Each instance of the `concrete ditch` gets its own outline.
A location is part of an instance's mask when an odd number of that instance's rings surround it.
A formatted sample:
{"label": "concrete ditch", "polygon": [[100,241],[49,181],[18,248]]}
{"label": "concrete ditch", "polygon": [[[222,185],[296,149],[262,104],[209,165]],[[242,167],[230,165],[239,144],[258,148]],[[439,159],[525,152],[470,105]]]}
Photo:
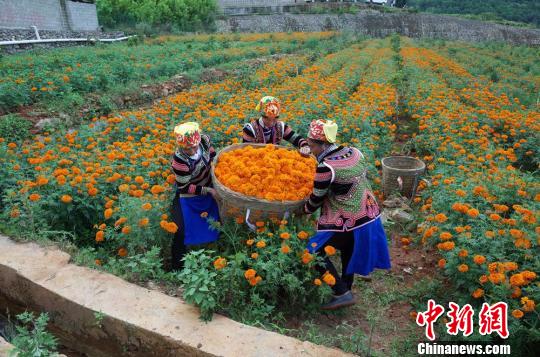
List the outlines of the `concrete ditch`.
{"label": "concrete ditch", "polygon": [[[38,312],[45,311],[49,313],[52,330],[68,347],[91,356],[185,356],[345,356],[343,352],[242,324],[217,314],[209,324],[200,321],[197,309],[179,299],[129,283],[115,276],[87,268],[71,264],[69,255],[55,248],[42,247],[34,243],[17,243],[0,234],[0,307],[17,313],[28,309]],[[96,311],[104,315],[101,321],[96,321]]]}

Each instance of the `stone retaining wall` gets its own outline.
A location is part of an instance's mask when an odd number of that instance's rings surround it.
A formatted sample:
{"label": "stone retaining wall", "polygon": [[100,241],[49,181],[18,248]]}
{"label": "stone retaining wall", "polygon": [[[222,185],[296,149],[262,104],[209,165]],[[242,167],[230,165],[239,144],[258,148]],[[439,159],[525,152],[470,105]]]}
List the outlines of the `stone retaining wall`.
{"label": "stone retaining wall", "polygon": [[231,16],[226,19],[217,21],[218,32],[294,32],[298,31],[309,32],[335,30],[341,31],[346,30],[377,37],[382,37],[395,33],[414,38],[433,38],[471,42],[492,41],[506,42],[515,45],[540,45],[540,29],[520,28],[449,16],[428,14],[388,13],[383,13],[372,10],[365,10],[354,14],[285,14],[263,15]]}
{"label": "stone retaining wall", "polygon": [[[210,323],[200,321],[198,309],[176,298],[129,283],[115,276],[72,264],[69,255],[53,248],[43,248],[34,243],[20,244],[0,235],[0,309],[8,308],[15,314],[27,309],[39,312],[44,311],[49,313],[52,333],[62,339],[62,343],[75,350],[86,353],[90,356],[236,356],[248,357],[303,356],[334,357],[349,356],[341,351],[320,346],[239,323],[217,314]],[[100,321],[96,321],[95,312],[100,312],[105,317]]]}

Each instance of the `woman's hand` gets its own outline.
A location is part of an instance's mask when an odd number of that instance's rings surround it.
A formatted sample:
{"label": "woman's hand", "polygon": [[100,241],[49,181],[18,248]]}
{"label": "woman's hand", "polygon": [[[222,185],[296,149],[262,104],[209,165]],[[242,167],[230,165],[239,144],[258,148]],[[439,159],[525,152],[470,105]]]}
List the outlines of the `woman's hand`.
{"label": "woman's hand", "polygon": [[303,146],[299,148],[299,152],[301,155],[306,157],[310,155],[311,152],[309,146]]}

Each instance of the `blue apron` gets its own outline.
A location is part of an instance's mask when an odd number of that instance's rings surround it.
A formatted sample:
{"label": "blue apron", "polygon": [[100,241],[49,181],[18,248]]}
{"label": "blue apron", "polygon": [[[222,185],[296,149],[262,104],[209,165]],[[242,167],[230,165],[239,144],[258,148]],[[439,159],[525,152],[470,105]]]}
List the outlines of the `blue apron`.
{"label": "blue apron", "polygon": [[218,231],[210,226],[206,218],[200,217],[203,212],[208,212],[208,218],[212,218],[217,221],[219,221],[219,210],[216,202],[211,195],[200,195],[202,196],[186,197],[180,197],[179,201],[182,212],[185,236],[184,241],[184,245],[195,245],[208,243],[216,241],[219,235]]}
{"label": "blue apron", "polygon": [[[351,274],[369,275],[375,269],[391,269],[390,259],[386,237],[381,221],[380,216],[373,221],[353,230],[354,240],[354,246],[352,255],[346,273]],[[321,231],[314,235],[308,242],[308,251],[313,254],[322,247],[337,232],[327,231]],[[312,247],[312,243],[316,243],[316,247]]]}

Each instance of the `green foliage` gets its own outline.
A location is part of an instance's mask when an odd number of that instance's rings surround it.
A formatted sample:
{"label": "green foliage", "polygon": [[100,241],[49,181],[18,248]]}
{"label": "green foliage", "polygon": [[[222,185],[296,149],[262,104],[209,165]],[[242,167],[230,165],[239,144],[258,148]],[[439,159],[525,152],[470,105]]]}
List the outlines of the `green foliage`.
{"label": "green foliage", "polygon": [[32,126],[32,123],[25,119],[15,114],[11,114],[0,117],[0,136],[6,140],[12,142],[20,142],[29,137],[30,135],[29,130]]}
{"label": "green foliage", "polygon": [[320,286],[314,285],[314,278],[320,278],[312,265],[318,264],[320,258],[312,255],[308,261],[302,262],[306,241],[296,235],[302,225],[290,222],[285,225],[270,225],[256,233],[249,232],[231,221],[223,225],[213,222],[214,226],[221,230],[222,235],[218,243],[218,254],[210,250],[193,251],[185,257],[185,266],[180,276],[184,290],[184,300],[200,307],[202,319],[207,320],[211,319],[213,312],[224,311],[235,320],[247,323],[261,322],[268,323],[280,321],[284,316],[295,316],[302,315],[314,310],[330,293],[329,287],[324,284]]}
{"label": "green foliage", "polygon": [[35,320],[33,313],[29,312],[26,312],[16,316],[22,325],[16,326],[16,334],[10,342],[16,347],[10,352],[19,357],[40,357],[57,356],[57,339],[46,330],[49,319],[48,313],[42,313]]}
{"label": "green foliage", "polygon": [[123,25],[147,24],[151,26],[160,25],[170,25],[176,29],[182,31],[193,31],[211,28],[217,10],[217,6],[215,0],[162,0],[158,1],[152,0],[97,0],[96,3],[99,18],[101,23],[109,27],[116,27]]}
{"label": "green foliage", "polygon": [[144,253],[131,255],[124,258],[119,257],[110,259],[103,267],[106,270],[114,274],[122,277],[131,281],[137,281],[142,282],[152,280],[158,280],[164,277],[165,273],[162,268],[162,261],[160,255],[161,249],[157,246]]}
{"label": "green foliage", "polygon": [[486,20],[499,20],[503,19],[520,22],[533,24],[536,26],[540,26],[540,3],[536,0],[494,0],[474,1],[452,0],[407,0],[407,6],[423,11],[435,13],[448,14],[467,14],[480,16],[479,19]]}

